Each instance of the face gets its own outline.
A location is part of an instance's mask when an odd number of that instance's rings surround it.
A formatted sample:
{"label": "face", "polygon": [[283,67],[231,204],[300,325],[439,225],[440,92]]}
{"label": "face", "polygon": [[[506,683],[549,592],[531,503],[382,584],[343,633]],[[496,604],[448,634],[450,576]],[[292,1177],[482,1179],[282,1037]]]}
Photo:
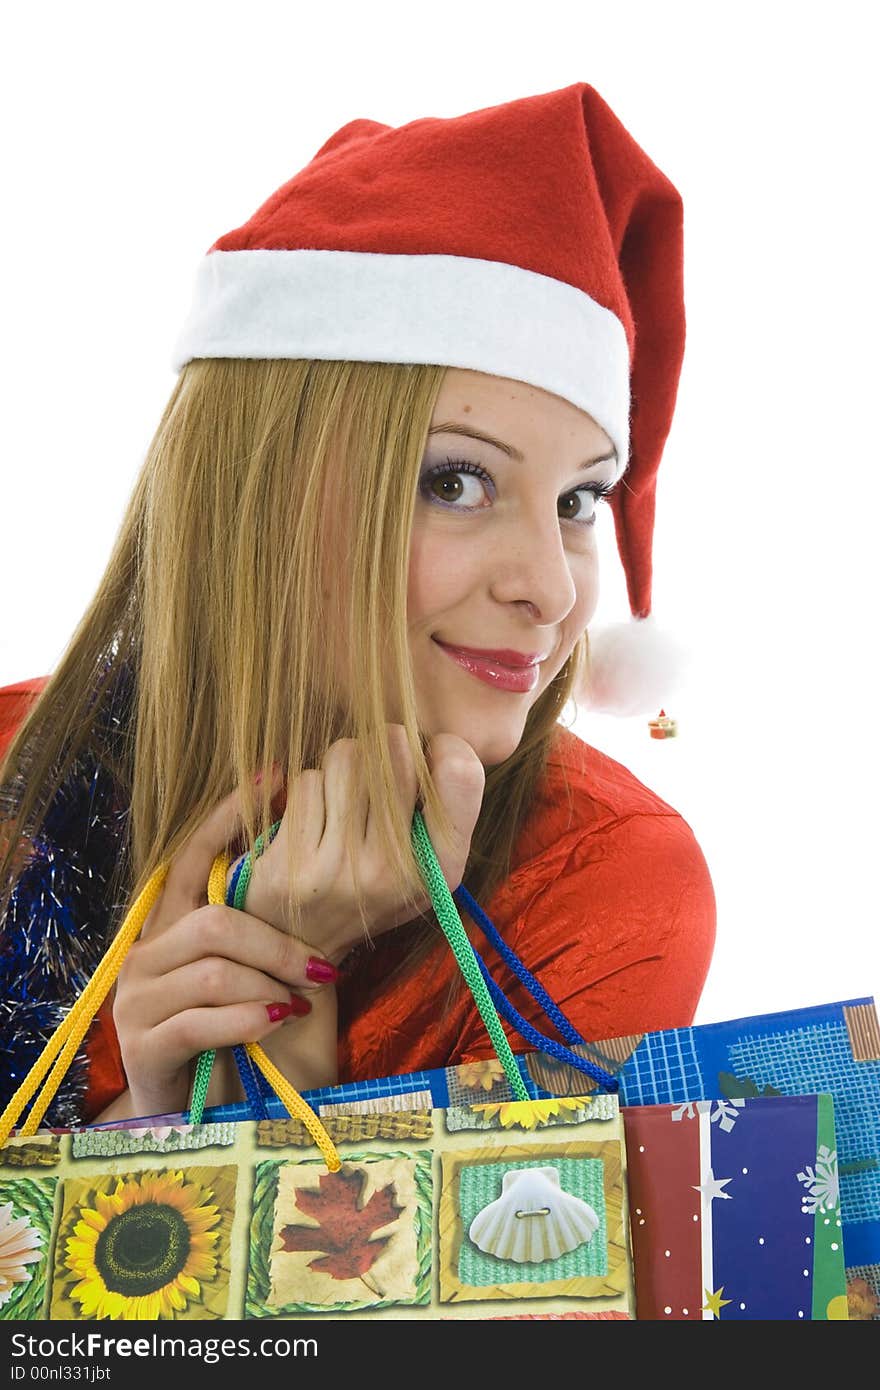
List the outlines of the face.
{"label": "face", "polygon": [[598,504],[616,482],[620,470],[611,440],[590,416],[556,395],[504,378],[454,368],[447,373],[436,404],[420,475],[410,553],[408,592],[408,630],[420,718],[428,736],[444,731],[465,738],[488,768],[513,754],[523,735],[528,712],[564,665],[595,611],[598,589],[595,519]]}

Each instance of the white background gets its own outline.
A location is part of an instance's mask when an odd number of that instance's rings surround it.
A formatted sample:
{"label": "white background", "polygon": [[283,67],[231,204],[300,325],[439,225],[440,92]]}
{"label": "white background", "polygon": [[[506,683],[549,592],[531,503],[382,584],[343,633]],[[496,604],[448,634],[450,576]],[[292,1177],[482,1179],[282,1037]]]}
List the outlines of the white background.
{"label": "white background", "polygon": [[[880,993],[877,893],[877,534],[880,523],[876,403],[878,296],[876,203],[878,114],[870,5],[647,3],[408,4],[178,3],[19,6],[4,24],[2,265],[4,618],[0,630],[0,685],[52,670],[102,575],[127,498],[173,383],[170,353],[188,308],[196,265],[216,238],[242,222],[342,124],[360,115],[397,125],[424,115],[448,116],[585,80],[596,87],[685,198],[688,344],[675,421],[661,469],[655,547],[655,617],[690,654],[669,706],[680,737],[651,741],[644,718],[580,717],[577,731],[628,766],[689,819],[710,865],[718,903],[718,943],[696,1021],[702,1023]],[[622,577],[605,514],[602,622],[627,617]]]}

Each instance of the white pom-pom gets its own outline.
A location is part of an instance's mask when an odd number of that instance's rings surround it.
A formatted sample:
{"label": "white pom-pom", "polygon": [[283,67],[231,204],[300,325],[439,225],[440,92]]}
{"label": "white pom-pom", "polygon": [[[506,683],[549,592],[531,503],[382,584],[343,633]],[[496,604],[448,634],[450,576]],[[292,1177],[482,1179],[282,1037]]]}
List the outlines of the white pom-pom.
{"label": "white pom-pom", "polygon": [[658,630],[652,617],[628,621],[589,631],[589,659],[575,695],[578,705],[595,712],[626,716],[654,713],[668,703],[681,674],[684,657],[683,649],[676,641]]}

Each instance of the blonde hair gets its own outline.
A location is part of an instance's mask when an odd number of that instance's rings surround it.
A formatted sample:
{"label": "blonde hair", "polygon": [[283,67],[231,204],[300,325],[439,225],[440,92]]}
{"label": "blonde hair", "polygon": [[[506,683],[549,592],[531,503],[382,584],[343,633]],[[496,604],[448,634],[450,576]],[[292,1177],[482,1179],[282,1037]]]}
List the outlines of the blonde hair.
{"label": "blonde hair", "polygon": [[[183,368],[153,437],[99,587],[51,677],[15,737],[0,770],[0,782],[17,788],[0,858],[0,913],[8,901],[24,845],[38,832],[51,800],[81,752],[93,748],[114,682],[124,667],[134,673],[132,700],[115,743],[104,752],[128,808],[124,894],[133,899],[158,865],[175,854],[219,799],[240,788],[244,829],[237,849],[252,849],[273,821],[271,806],[256,803],[252,778],[278,761],[291,781],[303,769],[317,767],[330,744],[342,736],[360,740],[364,774],[388,810],[383,830],[401,890],[413,901],[422,888],[410,845],[410,828],[396,808],[393,767],[383,736],[386,688],[395,689],[424,804],[442,819],[419,727],[406,624],[408,550],[419,469],[445,367],[340,361],[199,359]],[[521,744],[509,761],[490,771],[465,879],[474,895],[485,898],[504,878],[583,653],[582,645],[532,708]],[[328,584],[335,584],[340,628],[336,645],[328,641]],[[338,646],[351,662],[345,699],[330,655]],[[298,921],[291,882],[290,922]]]}

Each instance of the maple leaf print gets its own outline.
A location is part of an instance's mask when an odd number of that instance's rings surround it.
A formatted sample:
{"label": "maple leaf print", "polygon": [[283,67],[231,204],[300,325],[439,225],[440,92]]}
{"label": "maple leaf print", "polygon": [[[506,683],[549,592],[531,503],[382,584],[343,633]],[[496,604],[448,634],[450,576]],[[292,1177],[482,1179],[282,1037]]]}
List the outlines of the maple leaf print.
{"label": "maple leaf print", "polygon": [[295,1203],[299,1210],[319,1223],[317,1228],[294,1225],[283,1226],[279,1233],[284,1252],[323,1251],[323,1255],[308,1262],[309,1268],[340,1280],[363,1277],[383,1252],[391,1236],[373,1237],[375,1233],[396,1219],[403,1208],[396,1203],[392,1182],[376,1191],[361,1208],[360,1202],[365,1175],[344,1167],[337,1172],[323,1174],[319,1180],[319,1192],[298,1190]]}

